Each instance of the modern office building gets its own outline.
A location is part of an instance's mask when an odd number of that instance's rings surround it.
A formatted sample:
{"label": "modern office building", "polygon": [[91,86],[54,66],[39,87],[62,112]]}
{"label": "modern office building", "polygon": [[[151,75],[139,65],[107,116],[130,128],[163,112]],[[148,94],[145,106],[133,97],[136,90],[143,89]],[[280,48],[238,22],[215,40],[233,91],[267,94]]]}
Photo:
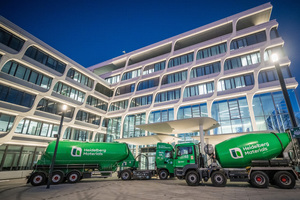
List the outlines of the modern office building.
{"label": "modern office building", "polygon": [[[270,20],[272,5],[268,3],[262,5],[148,46],[87,68],[83,67],[2,17],[0,19],[0,171],[9,171],[16,170],[20,173],[31,168],[58,130],[61,112],[60,106],[66,103],[68,107],[62,129],[61,140],[70,140],[108,142],[121,138],[140,137],[153,134],[134,127],[135,125],[204,116],[212,117],[220,123],[221,127],[213,130],[209,134],[217,134],[272,130],[282,131],[291,126],[289,117],[274,65],[269,58],[272,53],[280,54],[280,63],[297,120],[299,121],[299,105],[294,91],[298,84],[289,69],[291,62],[283,50],[284,42],[277,31],[278,25],[277,20]],[[199,133],[181,133],[179,142],[193,141],[190,137]],[[137,152],[138,147],[131,146],[133,151]]]}

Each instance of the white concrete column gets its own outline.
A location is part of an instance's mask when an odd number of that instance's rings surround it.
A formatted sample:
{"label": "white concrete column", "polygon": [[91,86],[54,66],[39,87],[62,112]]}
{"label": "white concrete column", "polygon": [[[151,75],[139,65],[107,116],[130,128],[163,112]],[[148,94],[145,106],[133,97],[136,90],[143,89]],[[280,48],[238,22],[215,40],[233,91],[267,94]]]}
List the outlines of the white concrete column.
{"label": "white concrete column", "polygon": [[200,149],[202,154],[204,154],[204,138],[203,125],[199,125],[199,129],[200,139],[201,145],[201,149]]}
{"label": "white concrete column", "polygon": [[253,130],[253,131],[257,131],[257,129],[255,121],[255,117],[252,104],[253,100],[254,94],[251,93],[246,95],[249,111],[250,117],[251,118],[251,122]]}

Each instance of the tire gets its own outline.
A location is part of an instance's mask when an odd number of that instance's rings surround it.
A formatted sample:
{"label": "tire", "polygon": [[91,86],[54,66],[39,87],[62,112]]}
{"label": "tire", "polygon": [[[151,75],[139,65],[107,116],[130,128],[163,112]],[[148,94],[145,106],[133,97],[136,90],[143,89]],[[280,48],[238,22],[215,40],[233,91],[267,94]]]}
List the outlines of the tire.
{"label": "tire", "polygon": [[196,171],[192,170],[193,171],[189,171],[186,175],[185,177],[186,183],[190,186],[197,186],[199,184],[200,180],[199,175]]}
{"label": "tire", "polygon": [[78,182],[80,179],[80,173],[77,171],[72,171],[68,174],[67,179],[68,183],[73,183],[71,184]]}
{"label": "tire", "polygon": [[165,180],[168,179],[169,173],[167,170],[163,169],[159,171],[159,177],[161,180]]}
{"label": "tire", "polygon": [[295,178],[292,174],[286,171],[279,171],[274,175],[274,179],[273,179],[277,186],[283,189],[292,189],[294,188],[296,183]]}
{"label": "tire", "polygon": [[215,171],[211,177],[212,184],[216,187],[225,187],[226,183],[227,183],[227,179],[224,173],[219,171],[216,171],[216,173]]}
{"label": "tire", "polygon": [[127,181],[127,180],[131,180],[131,171],[129,170],[123,170],[120,175],[121,179]]}
{"label": "tire", "polygon": [[269,178],[267,174],[261,171],[255,171],[253,172],[252,173],[250,179],[252,187],[253,186],[259,188],[267,188],[269,185]]}
{"label": "tire", "polygon": [[46,183],[46,177],[44,173],[39,172],[35,172],[35,173],[31,175],[31,179],[30,182],[32,186],[38,186],[42,185]]}
{"label": "tire", "polygon": [[52,173],[52,177],[51,182],[53,184],[58,184],[62,183],[64,179],[64,175],[63,173],[59,171],[56,171]]}

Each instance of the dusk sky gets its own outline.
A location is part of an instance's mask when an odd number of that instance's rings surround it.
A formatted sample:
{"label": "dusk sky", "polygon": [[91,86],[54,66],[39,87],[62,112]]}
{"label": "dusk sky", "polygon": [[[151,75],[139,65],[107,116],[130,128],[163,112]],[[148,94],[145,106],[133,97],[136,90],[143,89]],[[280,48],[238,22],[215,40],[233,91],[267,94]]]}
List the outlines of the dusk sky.
{"label": "dusk sky", "polygon": [[[215,0],[209,1],[191,0],[114,0],[29,0],[6,0],[1,2],[0,11],[1,15],[67,56],[85,67],[88,67],[118,56],[125,50],[127,53],[182,33],[227,17],[268,2],[268,0],[229,0],[223,1]],[[298,53],[300,49],[300,2],[293,0],[275,0],[271,2],[273,8],[271,19],[276,19],[279,23],[279,34],[284,39],[286,52],[292,63],[290,68],[294,77],[300,82],[300,57]],[[300,90],[298,86],[298,95]]]}

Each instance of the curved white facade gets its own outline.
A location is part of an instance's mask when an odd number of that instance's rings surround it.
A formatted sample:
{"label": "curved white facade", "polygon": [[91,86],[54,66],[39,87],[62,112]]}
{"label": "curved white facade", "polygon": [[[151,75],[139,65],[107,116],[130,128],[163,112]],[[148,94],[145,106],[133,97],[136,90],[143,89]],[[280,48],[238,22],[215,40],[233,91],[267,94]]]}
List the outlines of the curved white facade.
{"label": "curved white facade", "polygon": [[[10,35],[10,41],[0,41],[0,84],[6,96],[0,98],[0,112],[4,119],[4,128],[9,117],[6,131],[0,132],[0,162],[0,171],[30,169],[37,157],[33,156],[27,159],[26,164],[22,164],[24,155],[39,155],[37,147],[44,148],[53,139],[54,127],[58,127],[60,119],[59,109],[49,106],[64,104],[75,109],[69,112],[74,115],[65,118],[62,130],[61,139],[65,139],[89,141],[100,141],[98,133],[111,135],[107,141],[118,138],[141,136],[149,134],[134,129],[134,125],[159,121],[173,120],[179,117],[186,118],[196,116],[206,116],[218,118],[225,129],[219,129],[216,133],[257,131],[270,128],[270,123],[279,129],[287,127],[280,119],[285,117],[284,104],[279,98],[280,85],[276,77],[272,80],[274,64],[268,60],[268,49],[283,46],[285,42],[277,34],[278,23],[274,20],[270,20],[272,5],[268,3],[257,7],[137,50],[88,68],[83,67],[2,17],[0,19],[0,27]],[[49,88],[42,87],[41,81],[37,78],[34,84],[24,76],[19,78],[16,72],[9,74],[14,66],[7,67],[10,60],[28,68],[28,76],[33,76],[31,71],[42,74],[53,80],[49,82]],[[289,71],[290,59],[283,53],[279,62],[280,66],[284,66],[287,73],[285,79],[288,89],[294,89],[299,85]],[[275,108],[273,112],[267,113],[264,101],[264,94],[273,100],[275,106],[280,104],[284,110]],[[152,95],[144,106],[131,107],[132,100],[139,97]],[[102,102],[107,111],[95,107],[87,103],[88,96],[92,96]],[[90,85],[81,84],[68,74],[70,68],[80,73],[81,81]],[[30,57],[29,53],[25,54],[32,45],[44,54],[44,60],[39,58],[39,52]],[[15,50],[11,40],[16,37],[25,42],[19,51]],[[31,95],[32,105],[24,108],[26,94]],[[23,95],[20,102],[10,99],[14,92],[19,95]],[[156,72],[151,65],[161,62],[165,62]],[[116,83],[110,84],[104,80],[115,76]],[[260,104],[265,113],[259,114],[255,109]],[[104,91],[103,86],[108,94],[113,90],[113,96],[101,94],[99,90]],[[18,150],[12,150],[14,157],[10,158],[9,149],[16,146]],[[62,74],[56,70],[61,70],[59,62],[66,66]],[[208,67],[211,63],[219,63],[217,68]],[[43,110],[41,110],[41,99],[46,99]],[[224,64],[230,65],[231,70],[225,70]],[[228,107],[223,109],[221,104],[225,102]],[[182,136],[183,141],[188,141],[187,136]],[[195,69],[200,66],[207,66],[202,69]],[[214,55],[206,56],[207,51]],[[265,36],[258,36],[261,31]],[[232,40],[239,47],[234,47]],[[219,113],[214,113],[217,106]],[[121,79],[127,71],[126,78]],[[27,147],[32,149],[25,153]],[[203,85],[211,82],[211,86]],[[109,109],[113,103],[115,108]],[[188,87],[190,92],[184,92]],[[146,100],[141,100],[135,106]],[[112,118],[117,120],[105,121]],[[298,107],[297,101],[293,104]],[[298,110],[294,108],[297,115]]]}

